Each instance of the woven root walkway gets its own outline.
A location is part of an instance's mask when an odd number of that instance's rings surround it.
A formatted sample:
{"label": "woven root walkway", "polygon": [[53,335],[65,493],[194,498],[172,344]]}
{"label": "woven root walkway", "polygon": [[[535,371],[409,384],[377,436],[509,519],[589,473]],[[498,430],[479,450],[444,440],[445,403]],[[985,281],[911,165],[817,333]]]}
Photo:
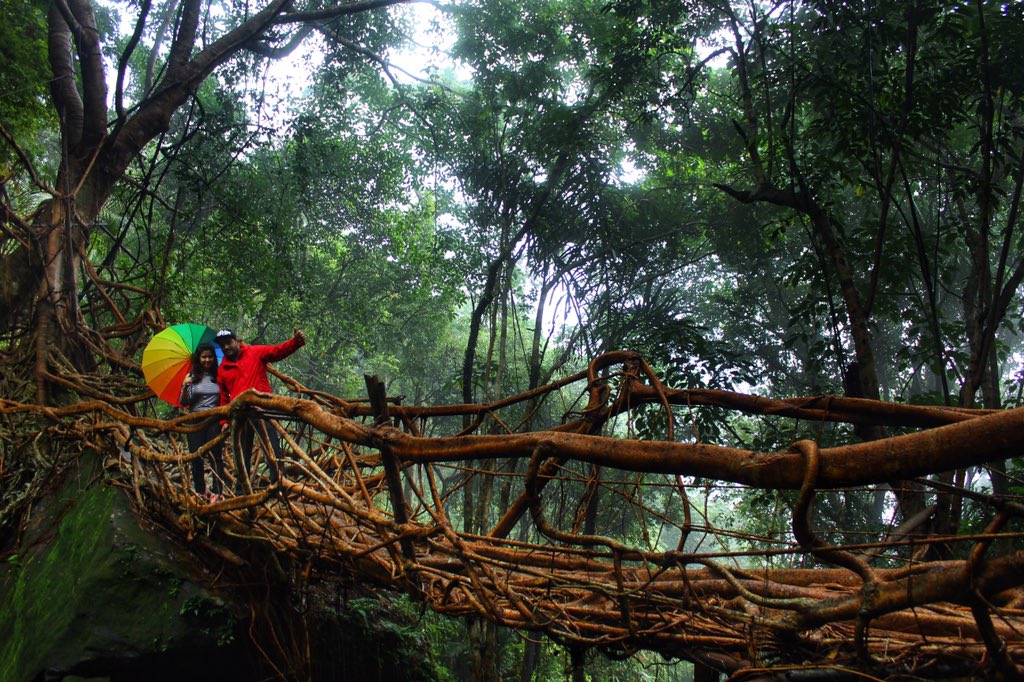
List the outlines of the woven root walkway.
{"label": "woven root walkway", "polygon": [[[1024,573],[1019,502],[927,483],[935,494],[963,494],[983,516],[979,532],[955,537],[922,536],[911,527],[863,534],[857,544],[833,545],[822,538],[843,536],[812,511],[823,491],[870,495],[875,485],[1022,454],[1024,410],[994,412],[918,407],[836,397],[774,400],[718,391],[693,391],[665,388],[639,355],[616,352],[596,358],[586,372],[495,404],[407,407],[385,397],[382,385],[368,377],[369,401],[346,401],[307,389],[285,377],[293,396],[246,395],[205,417],[237,421],[261,410],[290,452],[276,484],[267,481],[268,458],[259,456],[245,494],[205,505],[190,489],[182,433],[198,426],[197,416],[165,420],[136,416],[134,399],[92,400],[44,412],[68,437],[114,452],[143,509],[155,502],[178,509],[177,526],[185,536],[201,535],[229,561],[240,561],[225,545],[240,540],[267,545],[305,566],[314,580],[352,580],[405,591],[443,615],[480,616],[509,627],[545,633],[560,642],[593,646],[617,655],[643,649],[688,659],[746,680],[798,670],[876,678],[977,676],[1019,679],[1024,661]],[[824,449],[807,439],[770,454],[697,442],[692,411],[709,407],[824,423],[844,421],[921,429],[881,441]],[[708,504],[740,487],[764,489],[788,522],[757,536],[709,520]],[[526,432],[508,420],[571,392],[580,398],[553,429]],[[632,419],[661,411],[663,441],[603,437],[612,432],[631,436]],[[462,508],[468,495],[489,512],[465,521]],[[922,561],[932,543],[958,558]],[[43,411],[32,406],[6,402],[4,413]],[[677,438],[679,414],[689,415],[686,443]],[[229,449],[229,472],[238,471],[237,447]]]}

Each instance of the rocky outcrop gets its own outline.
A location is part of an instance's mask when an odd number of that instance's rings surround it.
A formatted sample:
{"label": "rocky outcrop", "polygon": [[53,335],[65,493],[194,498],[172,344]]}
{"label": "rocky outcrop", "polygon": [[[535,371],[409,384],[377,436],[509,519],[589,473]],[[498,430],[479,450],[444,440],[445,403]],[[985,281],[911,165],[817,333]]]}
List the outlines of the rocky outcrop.
{"label": "rocky outcrop", "polygon": [[[125,680],[290,679],[341,680],[435,679],[425,642],[409,627],[397,627],[388,619],[387,600],[375,602],[373,618],[366,618],[366,603],[353,611],[343,602],[298,613],[289,584],[240,593],[234,590],[243,580],[224,585],[216,567],[197,561],[191,547],[160,528],[147,529],[137,516],[125,488],[105,479],[98,465],[79,464],[52,495],[32,506],[16,547],[8,549],[0,569],[0,682],[85,679]],[[252,623],[253,618],[273,619],[284,613],[291,622],[272,635],[280,651],[270,651],[257,634],[274,623]],[[291,667],[274,660],[276,652],[295,652],[300,664]],[[253,597],[269,602],[253,609]],[[286,641],[291,631],[304,641]],[[265,580],[265,576],[254,576],[253,584]]]}
{"label": "rocky outcrop", "polygon": [[59,680],[69,675],[121,678],[146,670],[148,679],[174,679],[210,668],[213,661],[237,658],[238,618],[226,601],[203,587],[204,579],[176,545],[142,529],[123,490],[104,481],[98,466],[75,467],[56,493],[34,504],[17,548],[0,570],[0,681]]}

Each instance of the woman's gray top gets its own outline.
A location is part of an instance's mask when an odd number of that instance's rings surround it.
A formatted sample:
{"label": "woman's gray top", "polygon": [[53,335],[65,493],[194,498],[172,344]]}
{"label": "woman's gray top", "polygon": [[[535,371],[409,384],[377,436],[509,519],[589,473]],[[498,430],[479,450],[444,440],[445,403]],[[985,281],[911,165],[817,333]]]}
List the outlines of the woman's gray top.
{"label": "woman's gray top", "polygon": [[183,387],[181,401],[183,405],[190,407],[192,411],[202,411],[220,406],[220,387],[212,378],[210,374],[204,374],[200,380],[191,384],[187,384]]}

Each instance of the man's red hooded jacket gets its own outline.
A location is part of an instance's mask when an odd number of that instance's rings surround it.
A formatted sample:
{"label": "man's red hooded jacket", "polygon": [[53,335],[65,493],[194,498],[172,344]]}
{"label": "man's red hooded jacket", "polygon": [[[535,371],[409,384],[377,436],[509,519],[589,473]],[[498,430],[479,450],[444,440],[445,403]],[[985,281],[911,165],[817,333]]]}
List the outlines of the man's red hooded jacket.
{"label": "man's red hooded jacket", "polygon": [[304,345],[304,341],[294,337],[278,345],[252,345],[241,343],[239,353],[236,359],[232,361],[225,357],[219,367],[217,380],[220,387],[222,406],[227,404],[245,390],[252,389],[263,392],[272,393],[267,372],[267,364],[285,359]]}

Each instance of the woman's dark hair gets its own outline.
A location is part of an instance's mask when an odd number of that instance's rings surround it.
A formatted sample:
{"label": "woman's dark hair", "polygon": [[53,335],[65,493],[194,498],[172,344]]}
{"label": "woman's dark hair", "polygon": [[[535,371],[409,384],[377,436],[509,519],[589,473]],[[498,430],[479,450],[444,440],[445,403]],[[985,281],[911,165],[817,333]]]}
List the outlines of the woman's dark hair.
{"label": "woman's dark hair", "polygon": [[[205,371],[201,364],[200,359],[202,353],[208,351],[214,355],[215,361],[217,356],[216,351],[212,343],[203,343],[197,346],[191,358],[191,373],[193,377],[193,381],[198,382],[204,375]],[[213,381],[216,383],[218,366],[216,361],[210,371]]]}

